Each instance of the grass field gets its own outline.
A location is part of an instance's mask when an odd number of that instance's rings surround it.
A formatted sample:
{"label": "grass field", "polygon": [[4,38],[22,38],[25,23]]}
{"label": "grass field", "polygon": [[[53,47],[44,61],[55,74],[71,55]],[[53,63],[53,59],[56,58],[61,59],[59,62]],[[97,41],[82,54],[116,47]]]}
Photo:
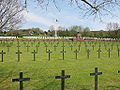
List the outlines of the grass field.
{"label": "grass field", "polygon": [[[44,41],[46,42],[40,41],[41,42],[35,41],[21,41],[19,42],[20,48],[19,48],[22,53],[20,62],[17,62],[17,57],[16,53],[18,49],[16,41],[12,42],[13,41],[6,41],[0,43],[0,51],[4,50],[6,53],[4,56],[4,62],[0,62],[0,90],[18,90],[19,86],[20,85],[16,82],[12,82],[13,77],[14,78],[18,78],[19,72],[22,71],[24,75],[24,77],[28,77],[32,79],[31,80],[26,82],[24,82],[24,90],[60,90],[61,86],[61,82],[59,79],[55,79],[55,76],[60,75],[61,75],[61,70],[65,70],[66,75],[71,75],[71,78],[67,79],[66,78],[65,89],[68,90],[94,90],[94,77],[89,75],[91,72],[95,72],[94,67],[98,67],[100,72],[103,72],[103,74],[99,76],[99,90],[120,90],[120,74],[117,73],[118,70],[120,70],[120,57],[118,57],[118,53],[117,50],[118,46],[120,49],[120,43],[118,42],[104,42],[96,41],[98,42],[92,41],[66,41],[64,42],[66,54],[65,52],[65,58],[66,59],[62,60],[62,54],[59,52],[63,50],[62,49],[63,42],[61,41]],[[38,52],[36,55],[36,61],[33,60],[33,53],[32,55],[33,50],[36,50],[36,45],[39,45]],[[51,59],[49,62],[48,57],[48,53],[46,53],[45,42],[47,46],[48,44],[48,50],[52,51],[51,55]],[[78,58],[76,61],[74,50],[78,49],[79,47],[77,46],[81,45],[80,50],[78,54]],[[102,50],[100,59],[98,56],[97,49],[98,51],[100,44],[101,46],[101,50]],[[89,59],[87,58],[86,49],[90,49],[90,57]],[[111,56],[109,59],[107,50],[110,48],[111,50]],[[9,49],[9,53],[8,50],[7,45],[11,44],[12,45]],[[26,45],[30,45],[28,53],[27,50]],[[56,50],[55,52],[53,45],[57,45]],[[72,51],[70,45],[73,45]],[[92,45],[95,45],[94,51]],[[105,50],[105,46],[106,44],[106,48]],[[87,45],[87,47],[84,46]],[[1,56],[0,59],[1,61]]]}

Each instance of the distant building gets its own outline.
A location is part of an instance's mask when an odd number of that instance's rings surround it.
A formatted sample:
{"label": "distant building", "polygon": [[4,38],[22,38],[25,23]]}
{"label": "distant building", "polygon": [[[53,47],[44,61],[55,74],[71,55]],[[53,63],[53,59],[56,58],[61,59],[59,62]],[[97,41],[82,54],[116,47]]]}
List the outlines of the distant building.
{"label": "distant building", "polygon": [[78,40],[81,39],[81,34],[78,32],[76,35],[76,39]]}
{"label": "distant building", "polygon": [[33,35],[35,33],[32,31],[27,32],[30,34],[28,35]]}

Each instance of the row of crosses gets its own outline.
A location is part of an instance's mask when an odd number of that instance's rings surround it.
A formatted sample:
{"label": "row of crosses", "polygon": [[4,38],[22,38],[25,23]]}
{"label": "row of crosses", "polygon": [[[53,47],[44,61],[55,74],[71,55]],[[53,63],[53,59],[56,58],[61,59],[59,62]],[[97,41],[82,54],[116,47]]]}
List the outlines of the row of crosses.
{"label": "row of crosses", "polygon": [[[23,78],[23,72],[20,72],[19,74],[19,78],[13,79],[12,78],[12,82],[19,82],[19,90],[23,90],[23,81],[28,81],[31,79],[29,78]],[[55,76],[55,79],[61,79],[61,90],[65,90],[65,79],[72,77],[69,75],[65,75],[65,70],[62,70],[61,72],[61,76]],[[98,90],[98,76],[103,74],[101,73],[103,72],[99,72],[98,69],[98,67],[95,67],[95,72],[94,73],[90,73],[90,76],[95,76],[95,85],[94,90]],[[117,72],[120,73],[120,71]]]}
{"label": "row of crosses", "polygon": [[[3,62],[4,61],[3,56],[3,55],[7,53],[2,50],[0,53],[1,55],[1,62]],[[46,53],[48,53],[48,60],[50,60],[50,58],[52,51],[46,49]],[[38,49],[35,51],[35,49],[32,53],[34,58],[34,62],[36,60],[35,56],[36,56]],[[22,51],[21,53],[19,49],[16,53],[18,56],[18,63],[20,60],[20,54],[22,54]],[[60,53],[62,53],[63,61],[64,59],[64,58],[66,51],[64,50],[64,46],[63,49]],[[88,49],[86,50],[88,59],[89,59],[90,55],[90,49]],[[100,55],[102,51],[103,50],[99,49],[97,50],[98,56],[99,59],[100,57]],[[79,52],[80,51],[76,49],[74,52],[76,56],[76,60],[77,58]],[[112,50],[108,49],[108,55],[110,59],[110,55],[111,51]],[[118,58],[120,54],[120,49],[118,49]],[[46,48],[47,48],[47,47],[46,46]]]}

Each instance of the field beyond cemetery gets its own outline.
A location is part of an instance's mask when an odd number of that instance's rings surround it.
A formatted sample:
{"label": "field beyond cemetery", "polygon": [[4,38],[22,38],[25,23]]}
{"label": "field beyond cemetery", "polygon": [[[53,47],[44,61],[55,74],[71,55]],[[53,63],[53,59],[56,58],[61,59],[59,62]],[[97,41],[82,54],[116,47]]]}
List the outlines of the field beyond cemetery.
{"label": "field beyond cemetery", "polygon": [[[61,70],[65,70],[65,74],[67,75],[71,75],[71,77],[65,80],[65,90],[94,90],[94,76],[90,76],[90,72],[91,73],[95,72],[95,67],[98,67],[99,71],[103,73],[102,75],[99,75],[99,90],[120,90],[120,73],[118,73],[118,70],[120,70],[120,56],[117,55],[119,54],[118,50],[120,47],[120,42],[112,42],[92,41],[41,41],[1,41],[0,44],[0,53],[2,50],[7,53],[5,54],[4,55],[4,61],[0,63],[0,90],[18,90],[19,88],[19,83],[17,82],[12,82],[12,79],[17,78],[19,78],[19,72],[23,72],[24,77],[26,78],[30,78],[30,81],[28,81],[24,82],[24,90],[60,90],[61,86],[61,80],[59,79],[55,79],[55,76],[61,75]],[[20,56],[20,60],[18,63],[18,56],[16,53],[19,49],[22,53]],[[61,52],[63,49],[63,47],[66,52],[65,55],[64,60]],[[35,56],[35,61],[32,53],[34,50],[37,51],[36,58]],[[48,53],[45,53],[49,50],[53,52],[50,55],[50,59],[49,61]],[[76,60],[76,54],[73,52],[77,49],[79,52]],[[99,59],[97,50],[100,49],[101,51]],[[88,49],[90,50],[89,57],[88,59],[88,53],[86,52]],[[110,57],[108,51],[110,48]],[[1,54],[0,56],[0,61],[1,59]]]}

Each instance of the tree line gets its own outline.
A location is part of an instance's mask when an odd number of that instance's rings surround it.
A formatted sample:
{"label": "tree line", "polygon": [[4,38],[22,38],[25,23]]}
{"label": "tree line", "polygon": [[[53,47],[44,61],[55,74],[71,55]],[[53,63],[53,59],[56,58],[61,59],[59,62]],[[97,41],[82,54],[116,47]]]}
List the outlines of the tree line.
{"label": "tree line", "polygon": [[[119,24],[117,23],[108,23],[106,26],[107,30],[103,30],[95,31],[89,29],[91,28],[87,27],[79,26],[78,25],[72,26],[68,28],[66,28],[59,26],[57,30],[57,36],[64,37],[75,37],[79,31],[79,33],[80,33],[82,37],[90,37],[105,38],[111,38],[120,39],[120,31]],[[47,31],[43,30],[39,28],[24,29],[16,30],[5,31],[1,31],[0,34],[1,36],[5,35],[3,36],[50,36],[54,37],[55,36],[55,32],[54,28],[49,27],[51,28]]]}

